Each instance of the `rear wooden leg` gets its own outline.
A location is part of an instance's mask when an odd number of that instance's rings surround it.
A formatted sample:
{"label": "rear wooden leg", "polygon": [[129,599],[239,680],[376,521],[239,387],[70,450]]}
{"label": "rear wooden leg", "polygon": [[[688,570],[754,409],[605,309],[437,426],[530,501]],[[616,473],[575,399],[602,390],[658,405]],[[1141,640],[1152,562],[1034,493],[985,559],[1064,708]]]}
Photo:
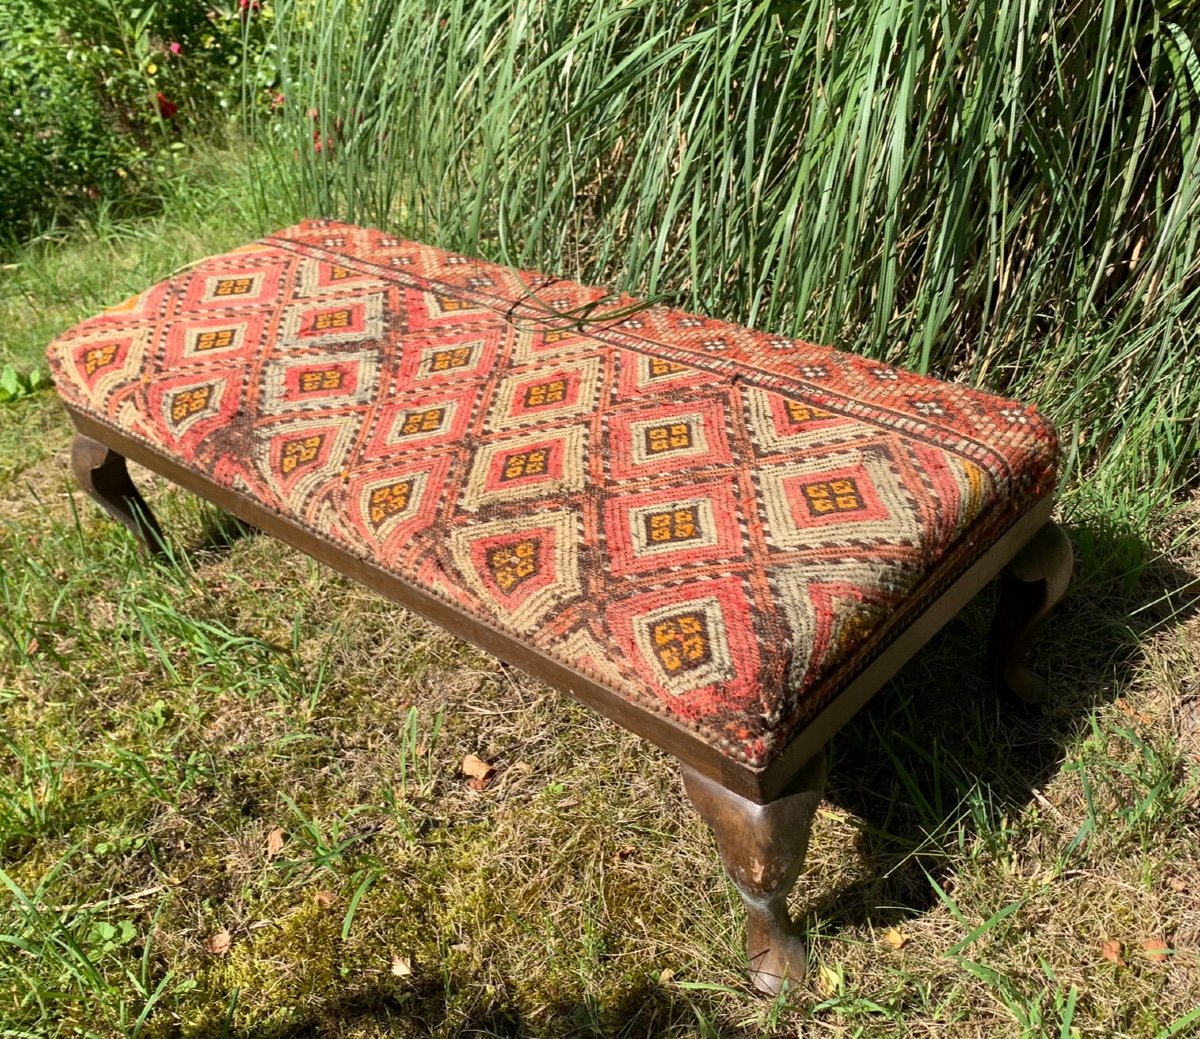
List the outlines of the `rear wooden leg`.
{"label": "rear wooden leg", "polygon": [[747,914],[746,944],[752,985],[766,994],[776,995],[787,981],[797,985],[805,976],[807,953],[800,929],[787,913],[787,898],[804,864],[812,821],[824,790],[826,766],[823,750],[804,767],[783,795],[765,806],[749,801],[683,764],[682,771],[685,789],[696,808],[713,831],[726,870],[743,899]]}
{"label": "rear wooden leg", "polygon": [[130,530],[145,549],[153,555],[163,552],[163,535],[156,519],[128,475],[125,458],[98,441],[77,432],[72,445],[72,468],[77,479],[85,491],[104,508],[107,513]]}
{"label": "rear wooden leg", "polygon": [[989,640],[989,669],[999,692],[1013,696],[1026,704],[1042,704],[1049,698],[1049,685],[1029,669],[1025,659],[1039,624],[1064,596],[1073,570],[1073,556],[1069,540],[1058,524],[1047,522],[1008,565],[1001,580],[1000,596]]}

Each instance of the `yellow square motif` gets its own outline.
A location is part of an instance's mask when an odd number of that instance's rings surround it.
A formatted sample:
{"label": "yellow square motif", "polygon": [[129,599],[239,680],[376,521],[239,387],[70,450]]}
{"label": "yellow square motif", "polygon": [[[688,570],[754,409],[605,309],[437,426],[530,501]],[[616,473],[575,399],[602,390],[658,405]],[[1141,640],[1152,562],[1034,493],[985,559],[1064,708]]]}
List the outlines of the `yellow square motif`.
{"label": "yellow square motif", "polygon": [[90,348],[84,353],[84,369],[86,374],[90,376],[100,369],[112,363],[115,358],[117,350],[117,344],[108,344],[103,346]]}
{"label": "yellow square motif", "polygon": [[299,379],[299,392],[309,393],[325,390],[337,390],[341,388],[344,373],[339,369],[334,368],[302,372]]}
{"label": "yellow square motif", "polygon": [[328,331],[350,327],[352,319],[352,312],[346,308],[337,310],[322,312],[315,315],[312,328],[313,331]]}
{"label": "yellow square motif", "polygon": [[854,480],[850,478],[840,478],[830,481],[823,481],[807,485],[803,489],[806,503],[811,515],[818,516],[841,512],[858,511],[865,507],[863,500]]}
{"label": "yellow square motif", "polygon": [[377,527],[391,516],[403,511],[408,505],[411,497],[413,482],[410,480],[376,488],[371,492],[369,507],[369,516],[372,523]]}
{"label": "yellow square motif", "polygon": [[471,355],[471,347],[460,347],[449,350],[440,350],[433,354],[430,363],[430,371],[437,372],[447,371],[465,366],[469,363]]}
{"label": "yellow square motif", "polygon": [[244,295],[251,291],[253,284],[253,279],[249,277],[219,279],[214,290],[214,295],[221,297]]}
{"label": "yellow square motif", "polygon": [[789,399],[785,401],[788,414],[793,423],[799,424],[819,418],[830,418],[830,413],[820,408],[793,400]]}
{"label": "yellow square motif", "polygon": [[690,506],[678,508],[649,514],[645,516],[645,525],[647,540],[652,543],[663,544],[692,540],[701,535],[696,510]]}
{"label": "yellow square motif", "polygon": [[407,413],[399,430],[399,436],[409,436],[436,431],[442,424],[445,413],[445,408],[431,408]]}
{"label": "yellow square motif", "polygon": [[496,583],[504,592],[508,592],[521,583],[536,574],[538,570],[537,543],[532,540],[524,540],[513,545],[496,548],[488,552],[488,564]]}
{"label": "yellow square motif", "polygon": [[233,344],[236,329],[223,329],[207,330],[200,333],[195,340],[195,350],[202,351],[227,348]]}
{"label": "yellow square motif", "polygon": [[691,426],[686,423],[672,423],[674,424],[652,427],[645,431],[645,440],[647,452],[653,454],[688,448],[692,446],[692,433]]}
{"label": "yellow square motif", "polygon": [[548,382],[529,386],[525,389],[524,402],[525,407],[535,407],[561,403],[565,400],[567,387],[565,379],[555,379]]}
{"label": "yellow square motif", "polygon": [[284,474],[289,474],[300,466],[312,463],[318,456],[324,437],[319,434],[296,440],[289,441],[284,444],[281,456],[281,469]]}
{"label": "yellow square motif", "polygon": [[527,476],[541,475],[545,473],[549,453],[547,449],[540,448],[511,454],[504,461],[503,471],[500,477],[503,482]]}
{"label": "yellow square motif", "polygon": [[211,386],[204,386],[193,389],[180,391],[173,396],[171,406],[171,418],[173,423],[178,423],[191,416],[204,410],[208,405],[211,394]]}
{"label": "yellow square motif", "polygon": [[709,662],[711,658],[711,651],[706,624],[702,617],[694,613],[685,613],[675,617],[666,618],[655,623],[652,632],[655,653],[666,672],[673,674],[691,670]]}
{"label": "yellow square motif", "polygon": [[651,377],[656,378],[677,373],[684,370],[685,366],[671,361],[656,357],[651,357],[649,364]]}

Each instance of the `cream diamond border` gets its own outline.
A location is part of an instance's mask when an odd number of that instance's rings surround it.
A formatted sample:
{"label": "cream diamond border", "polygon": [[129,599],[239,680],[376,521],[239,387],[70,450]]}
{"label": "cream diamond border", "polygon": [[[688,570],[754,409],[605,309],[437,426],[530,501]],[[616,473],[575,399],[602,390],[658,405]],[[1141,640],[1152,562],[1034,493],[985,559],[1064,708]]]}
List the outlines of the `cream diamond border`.
{"label": "cream diamond border", "polygon": [[802,429],[792,434],[780,434],[774,420],[770,397],[775,396],[789,399],[784,395],[758,387],[749,387],[746,393],[746,401],[750,425],[757,443],[767,450],[781,452],[792,452],[812,449],[819,446],[834,445],[862,437],[862,425],[856,420],[846,420],[826,425],[826,420],[814,420],[818,423],[811,429]]}
{"label": "cream diamond border", "polygon": [[[348,406],[362,406],[375,400],[378,394],[376,382],[379,365],[379,354],[373,350],[360,352],[330,354],[323,361],[313,356],[271,358],[264,367],[261,382],[260,408],[263,414],[273,415],[310,409],[327,410]],[[354,393],[320,394],[307,399],[303,396],[290,400],[285,399],[287,372],[294,368],[318,368],[323,362],[325,367],[339,367],[348,363],[358,363]]]}
{"label": "cream diamond border", "polygon": [[[320,486],[341,471],[360,424],[350,418],[329,416],[302,423],[286,422],[260,431],[254,447],[254,458],[259,473],[277,492],[281,501],[285,502],[307,521],[311,519],[303,510],[306,505],[310,511],[321,506],[316,493]],[[273,470],[271,463],[272,447],[276,440],[290,441],[314,433],[326,433],[333,440],[324,464],[307,466],[293,483]]]}
{"label": "cream diamond border", "polygon": [[[578,563],[579,516],[570,510],[557,512],[527,514],[520,517],[458,527],[450,533],[448,540],[451,554],[464,580],[486,608],[507,625],[523,633],[534,631],[551,611],[583,593]],[[518,536],[549,526],[554,532],[553,582],[534,592],[515,610],[505,609],[477,572],[471,553],[471,546],[485,538],[505,535]]]}
{"label": "cream diamond border", "polygon": [[[816,549],[872,539],[880,539],[897,546],[921,544],[922,532],[917,507],[886,460],[856,449],[760,470],[759,483],[772,545],[779,550]],[[843,514],[844,522],[800,526],[796,524],[785,486],[786,481],[797,476],[820,478],[821,474],[842,469],[860,467],[865,470],[871,481],[872,489],[888,513],[880,519],[854,519],[852,514]]]}
{"label": "cream diamond border", "polygon": [[[407,473],[391,473],[373,482],[363,482],[357,496],[357,505],[363,521],[363,529],[370,532],[372,537],[382,545],[387,541],[396,526],[412,519],[420,510],[424,502],[429,480],[429,472],[425,470],[415,470]],[[405,508],[389,516],[376,528],[370,521],[370,496],[373,491],[382,487],[389,487],[407,481],[412,481],[408,503]]]}
{"label": "cream diamond border", "polygon": [[[592,413],[600,381],[600,357],[591,357],[569,363],[550,366],[544,370],[534,369],[509,373],[498,386],[489,411],[487,429],[495,431],[557,423],[564,419]],[[574,404],[553,408],[546,408],[520,415],[512,415],[511,412],[518,388],[536,380],[548,381],[580,372],[578,397]]]}
{"label": "cream diamond border", "polygon": [[[709,451],[707,431],[705,427],[705,414],[702,410],[682,411],[661,415],[652,419],[630,422],[628,428],[631,441],[631,458],[634,465],[643,465],[667,462],[699,456],[707,455]],[[648,429],[666,427],[678,424],[688,424],[692,443],[687,448],[677,448],[651,454],[646,451],[645,434]]]}
{"label": "cream diamond border", "polygon": [[[736,676],[720,603],[716,595],[672,602],[631,619],[635,643],[646,662],[653,667],[657,682],[672,695],[678,696],[709,685],[733,680]],[[668,674],[661,666],[653,644],[653,625],[658,621],[689,612],[703,614],[709,638],[710,662],[675,675]]]}
{"label": "cream diamond border", "polygon": [[[181,440],[193,426],[220,413],[221,403],[229,383],[229,379],[211,374],[193,383],[175,385],[161,397],[160,409],[165,429],[169,430],[177,440]],[[206,387],[210,388],[210,395],[204,409],[189,416],[176,425],[170,418],[171,406],[177,394],[200,389]],[[243,376],[238,372],[239,381]]]}
{"label": "cream diamond border", "polygon": [[[701,495],[630,508],[627,513],[630,523],[630,531],[634,558],[641,559],[698,549],[716,547],[720,541],[714,514],[712,501],[709,497]],[[699,536],[683,540],[674,540],[655,542],[648,540],[645,529],[645,516],[674,511],[684,508],[692,509],[696,513]]]}
{"label": "cream diamond border", "polygon": [[[354,343],[382,338],[383,329],[384,293],[380,292],[371,295],[326,299],[319,298],[292,304],[286,309],[277,341],[278,348],[302,350],[312,347]],[[318,310],[348,309],[359,305],[364,307],[362,331],[356,332],[344,329],[337,329],[321,335],[300,336],[305,315]]]}
{"label": "cream diamond border", "polygon": [[[586,428],[582,425],[575,425],[565,429],[549,432],[528,434],[500,442],[488,443],[477,452],[472,462],[472,467],[465,483],[461,501],[463,509],[476,510],[485,503],[520,500],[533,497],[565,496],[584,490],[586,470],[585,448]],[[562,477],[518,483],[510,487],[489,490],[487,486],[488,474],[496,458],[530,447],[552,441],[562,444]]]}
{"label": "cream diamond border", "polygon": [[[356,271],[334,261],[322,261],[315,259],[307,259],[301,262],[299,276],[292,298],[313,301],[320,301],[327,296],[345,292],[357,293],[374,288],[387,288],[386,283],[375,277]],[[331,267],[340,267],[350,271],[350,276],[343,279],[337,279],[323,286],[319,282],[320,267],[323,263]]]}

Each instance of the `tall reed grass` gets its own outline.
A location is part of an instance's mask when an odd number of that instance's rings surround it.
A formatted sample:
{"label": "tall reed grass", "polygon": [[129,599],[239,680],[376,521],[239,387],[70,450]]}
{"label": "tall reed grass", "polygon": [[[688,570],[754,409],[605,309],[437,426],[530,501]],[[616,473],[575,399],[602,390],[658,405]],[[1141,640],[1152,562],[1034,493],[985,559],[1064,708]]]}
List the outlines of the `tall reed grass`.
{"label": "tall reed grass", "polygon": [[1095,499],[1138,523],[1197,480],[1200,286],[1200,8],[1183,0],[828,0],[706,3],[647,0],[278,0],[277,43],[285,104],[275,162],[301,162],[300,203],[307,210],[383,225],[455,248],[646,293],[672,292],[684,306],[1037,400],[1063,427],[1072,500]]}

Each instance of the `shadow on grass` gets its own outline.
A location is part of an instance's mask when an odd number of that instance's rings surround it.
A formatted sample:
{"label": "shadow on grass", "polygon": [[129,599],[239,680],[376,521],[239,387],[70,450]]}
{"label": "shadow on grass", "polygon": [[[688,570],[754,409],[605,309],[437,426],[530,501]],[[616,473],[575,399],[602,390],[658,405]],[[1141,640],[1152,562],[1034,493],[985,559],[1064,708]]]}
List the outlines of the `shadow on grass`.
{"label": "shadow on grass", "polygon": [[262,1028],[241,1029],[234,1023],[216,1033],[223,1039],[319,1039],[330,1034],[447,1035],[478,1037],[508,1037],[537,1036],[559,1039],[589,1036],[617,1037],[679,1034],[696,1028],[697,1016],[686,1000],[677,998],[648,980],[628,989],[614,1004],[602,1006],[591,1002],[549,1002],[540,1007],[534,1021],[520,1013],[502,991],[494,995],[491,1006],[471,1008],[453,1006],[455,991],[478,990],[477,980],[465,979],[457,986],[454,978],[433,977],[415,984],[382,982],[358,989],[354,993],[324,1004],[321,1010],[288,1023]]}
{"label": "shadow on grass", "polygon": [[1152,548],[1122,530],[1091,525],[1067,528],[1075,550],[1076,572],[1065,602],[1046,622],[1034,651],[1034,670],[1050,680],[1054,698],[1045,708],[1033,709],[998,699],[985,678],[984,651],[997,589],[989,587],[929,643],[831,743],[828,799],[862,822],[856,853],[863,865],[863,878],[838,888],[809,910],[806,921],[826,929],[867,924],[883,928],[928,911],[938,899],[929,877],[939,882],[980,838],[994,835],[1005,816],[1014,817],[1054,777],[1094,710],[1118,697],[1142,664],[1141,642],[1165,622],[1179,623],[1200,609],[1200,600],[1180,593],[1198,579],[1166,560],[1152,558]]}
{"label": "shadow on grass", "polygon": [[240,542],[258,535],[262,532],[256,527],[233,516],[211,507],[205,507],[203,527],[199,538],[194,544],[187,547],[186,554],[190,557],[208,562],[227,555]]}

